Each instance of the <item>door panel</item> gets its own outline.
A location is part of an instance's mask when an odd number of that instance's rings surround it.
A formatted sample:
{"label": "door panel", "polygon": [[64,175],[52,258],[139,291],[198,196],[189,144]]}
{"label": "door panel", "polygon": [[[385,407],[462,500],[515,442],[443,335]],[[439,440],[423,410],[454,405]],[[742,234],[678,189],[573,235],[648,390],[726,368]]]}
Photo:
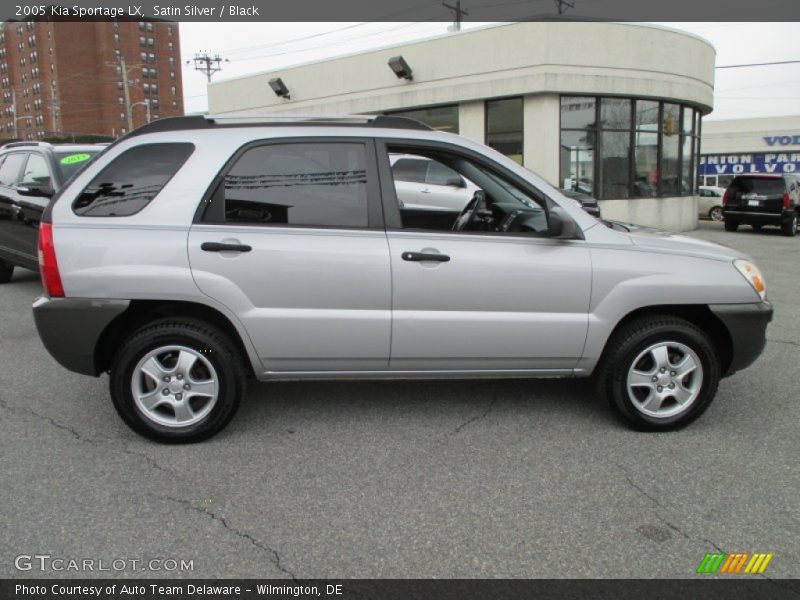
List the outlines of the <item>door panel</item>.
{"label": "door panel", "polygon": [[[591,274],[589,253],[583,242],[456,234],[426,234],[393,231],[388,233],[393,275],[393,323],[391,369],[572,369],[581,354],[587,330]],[[403,252],[439,252],[451,258],[446,262],[404,261]]]}

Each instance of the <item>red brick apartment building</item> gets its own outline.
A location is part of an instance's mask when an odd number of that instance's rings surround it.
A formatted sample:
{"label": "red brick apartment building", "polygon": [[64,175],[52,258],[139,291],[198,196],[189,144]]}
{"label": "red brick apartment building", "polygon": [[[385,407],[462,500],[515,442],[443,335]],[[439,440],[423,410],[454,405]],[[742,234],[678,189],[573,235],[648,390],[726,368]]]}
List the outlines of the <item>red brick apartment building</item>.
{"label": "red brick apartment building", "polygon": [[116,136],[147,122],[148,116],[153,119],[184,114],[178,23],[118,21],[95,22],[42,21],[40,22],[0,22],[0,138],[41,139],[46,137],[91,134]]}

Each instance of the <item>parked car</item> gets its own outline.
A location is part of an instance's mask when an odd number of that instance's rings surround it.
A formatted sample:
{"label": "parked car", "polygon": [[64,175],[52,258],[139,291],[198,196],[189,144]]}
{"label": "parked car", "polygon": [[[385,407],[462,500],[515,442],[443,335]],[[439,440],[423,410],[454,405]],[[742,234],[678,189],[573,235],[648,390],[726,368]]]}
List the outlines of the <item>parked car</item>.
{"label": "parked car", "polygon": [[564,195],[576,201],[583,210],[589,214],[597,218],[601,218],[601,213],[599,205],[596,199],[590,195],[577,191],[560,189],[560,192]]}
{"label": "parked car", "polygon": [[38,270],[37,249],[38,226],[43,211],[56,191],[78,170],[104,148],[93,145],[53,145],[41,142],[13,142],[0,147],[0,283],[6,283],[11,279],[15,266]]}
{"label": "parked car", "polygon": [[723,199],[723,213],[726,231],[736,231],[740,224],[747,224],[758,230],[765,225],[778,226],[785,236],[795,236],[797,232],[798,216],[800,212],[800,174],[783,174],[781,175],[741,175],[734,178],[726,190]]}
{"label": "parked car", "polygon": [[[194,116],[155,121],[123,137],[68,183],[44,214],[39,240],[44,293],[32,305],[36,324],[45,347],[64,367],[93,377],[108,372],[111,398],[120,416],[136,432],[164,442],[196,441],[214,435],[230,421],[243,395],[247,374],[259,380],[385,378],[593,377],[597,389],[624,419],[638,429],[663,430],[684,426],[700,415],[714,398],[720,379],[749,366],[761,352],[772,313],[763,276],[749,257],[734,249],[661,231],[602,224],[533,173],[483,145],[403,119],[384,117],[318,122],[306,117],[278,126],[230,117]],[[442,222],[439,209],[417,210],[409,223],[392,170],[392,155],[421,156],[441,163],[478,188],[453,221]]]}
{"label": "parked car", "polygon": [[708,218],[714,221],[723,221],[722,204],[722,200],[725,192],[724,188],[709,186],[699,186],[698,193],[698,214],[700,218]]}

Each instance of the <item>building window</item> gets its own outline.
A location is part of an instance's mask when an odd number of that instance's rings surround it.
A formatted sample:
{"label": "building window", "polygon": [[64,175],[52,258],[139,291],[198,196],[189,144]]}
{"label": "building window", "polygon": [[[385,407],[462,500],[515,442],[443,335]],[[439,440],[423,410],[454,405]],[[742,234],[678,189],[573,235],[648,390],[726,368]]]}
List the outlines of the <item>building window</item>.
{"label": "building window", "polygon": [[140,53],[140,58],[143,62],[147,60],[147,53],[143,52]]}
{"label": "building window", "polygon": [[149,53],[148,56],[149,61],[151,62],[155,62],[156,58],[154,53]]}
{"label": "building window", "polygon": [[146,46],[146,39],[144,36],[140,36],[139,39],[139,44],[144,46],[145,44]]}
{"label": "building window", "polygon": [[170,66],[174,66],[174,64],[175,60],[173,56],[169,56],[168,58],[169,64]]}
{"label": "building window", "polygon": [[154,38],[150,37],[148,38],[147,39],[147,45],[151,47],[155,46],[154,45]]}
{"label": "building window", "polygon": [[126,116],[124,112],[121,112],[120,115],[120,119],[121,121],[125,121],[126,120]]}
{"label": "building window", "polygon": [[562,188],[578,191],[603,199],[645,198],[690,195],[694,193],[695,185],[694,167],[699,143],[699,112],[690,107],[677,104],[641,99],[562,96],[561,103],[560,183]]}
{"label": "building window", "polygon": [[173,33],[173,28],[171,25],[167,27],[167,32],[169,37],[172,37]]}
{"label": "building window", "polygon": [[118,103],[119,105],[123,105],[124,103],[124,98],[120,96],[119,98],[118,96]]}
{"label": "building window", "polygon": [[149,93],[150,91],[150,84],[148,83],[143,83],[143,89],[145,93]]}
{"label": "building window", "polygon": [[[419,121],[434,129],[454,133],[459,133],[459,126],[458,105],[448,105],[435,107],[386,113],[395,116],[409,118]],[[176,94],[174,85],[171,89],[173,94]]]}
{"label": "building window", "polygon": [[487,145],[509,157],[517,163],[522,164],[523,158],[523,98],[514,98],[490,101],[486,102],[485,140]]}
{"label": "building window", "polygon": [[145,27],[145,22],[138,22],[138,27],[140,31],[144,31]]}
{"label": "building window", "polygon": [[146,25],[146,30],[149,32],[153,32],[154,28],[153,23],[151,22],[147,22]]}
{"label": "building window", "polygon": [[174,95],[176,94],[176,88],[175,86],[171,86],[171,94]]}
{"label": "building window", "polygon": [[118,33],[114,33],[114,36],[113,36],[115,44],[119,44],[120,42],[120,36]]}

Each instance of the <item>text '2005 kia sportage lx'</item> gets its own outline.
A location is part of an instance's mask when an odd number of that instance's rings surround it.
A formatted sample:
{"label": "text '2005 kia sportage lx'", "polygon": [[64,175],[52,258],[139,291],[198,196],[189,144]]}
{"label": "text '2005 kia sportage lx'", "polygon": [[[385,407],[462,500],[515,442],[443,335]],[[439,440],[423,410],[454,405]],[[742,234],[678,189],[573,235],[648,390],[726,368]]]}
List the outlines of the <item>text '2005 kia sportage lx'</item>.
{"label": "text '2005 kia sportage lx'", "polygon": [[[385,117],[332,120],[198,117],[164,119],[134,131],[111,146],[63,189],[44,215],[39,244],[44,294],[34,302],[35,321],[46,348],[65,368],[92,376],[109,372],[111,397],[120,416],[138,433],[163,441],[196,441],[213,435],[228,423],[240,402],[248,374],[259,380],[369,378],[594,377],[598,390],[634,428],[656,430],[677,428],[697,418],[711,403],[721,378],[750,365],[762,351],[771,314],[762,274],[748,257],[735,250],[673,234],[598,221],[531,172],[485,146],[403,119]],[[399,202],[390,156],[420,157],[475,186],[462,202],[434,206],[423,199]]]}

